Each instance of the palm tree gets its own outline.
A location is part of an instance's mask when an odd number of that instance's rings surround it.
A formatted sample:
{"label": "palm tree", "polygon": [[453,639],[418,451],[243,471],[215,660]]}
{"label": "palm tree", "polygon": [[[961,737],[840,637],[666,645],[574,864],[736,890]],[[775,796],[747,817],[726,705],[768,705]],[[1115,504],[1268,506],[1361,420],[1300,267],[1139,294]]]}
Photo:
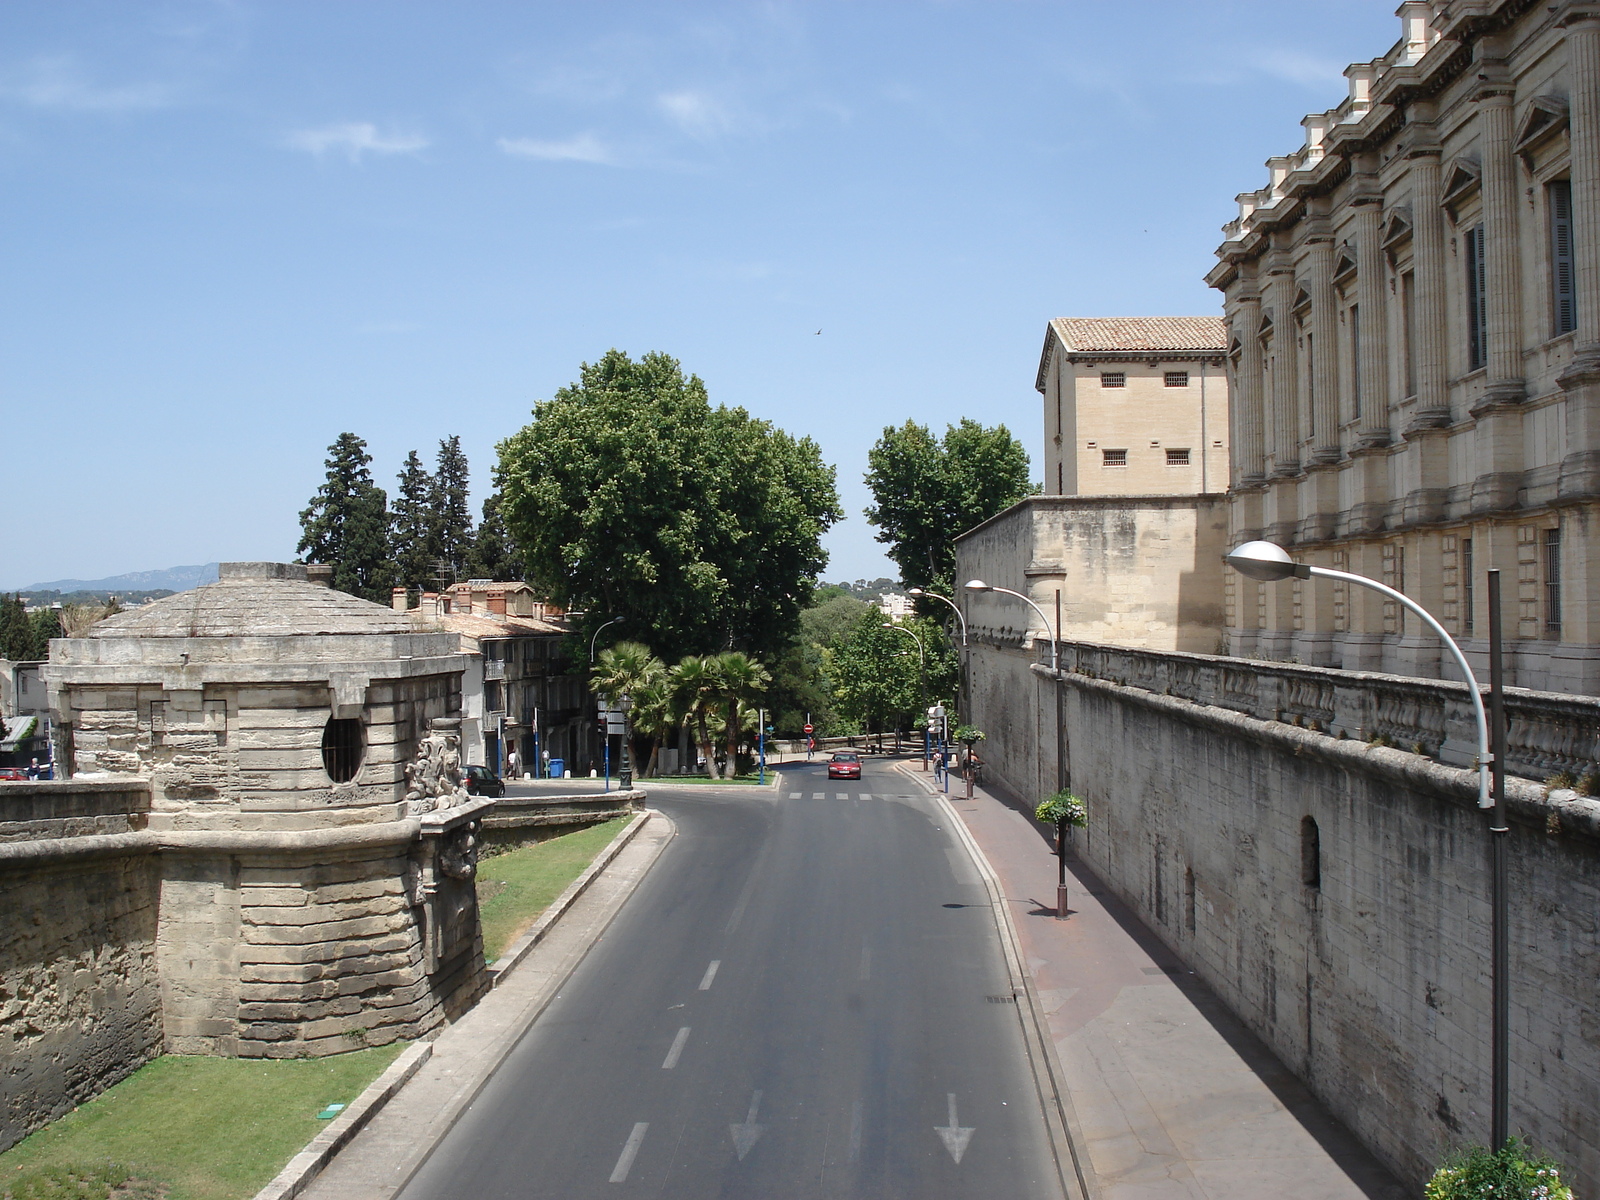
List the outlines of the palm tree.
{"label": "palm tree", "polygon": [[678,707],[693,724],[699,750],[707,765],[708,772],[713,779],[720,778],[707,722],[708,711],[720,698],[722,685],[719,660],[712,656],[691,656],[683,658],[670,672],[672,690]]}
{"label": "palm tree", "polygon": [[637,704],[654,688],[662,685],[666,678],[666,668],[660,659],[653,655],[647,646],[637,642],[624,641],[602,651],[591,669],[590,689],[614,706],[622,695],[629,695]]}
{"label": "palm tree", "polygon": [[637,732],[652,738],[651,748],[643,774],[648,777],[656,773],[659,756],[664,740],[676,731],[684,720],[664,667],[661,676],[633,692],[632,728]]}
{"label": "palm tree", "polygon": [[740,718],[741,707],[762,694],[770,680],[770,675],[761,663],[738,651],[727,651],[717,657],[718,671],[721,678],[721,698],[727,705],[726,730],[727,778],[733,778],[736,773],[737,751],[742,722]]}

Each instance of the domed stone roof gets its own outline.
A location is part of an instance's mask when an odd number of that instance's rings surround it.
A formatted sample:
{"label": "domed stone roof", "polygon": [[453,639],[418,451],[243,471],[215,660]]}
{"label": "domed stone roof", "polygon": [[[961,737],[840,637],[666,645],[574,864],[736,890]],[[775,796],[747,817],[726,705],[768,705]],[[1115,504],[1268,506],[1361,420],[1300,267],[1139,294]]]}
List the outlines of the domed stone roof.
{"label": "domed stone roof", "polygon": [[[413,633],[416,627],[400,612],[311,581],[306,565],[269,563],[223,563],[219,569],[219,581],[152,602],[98,622],[82,635],[88,639],[268,637],[347,634],[360,635]],[[309,570],[324,575],[328,569],[312,566]]]}

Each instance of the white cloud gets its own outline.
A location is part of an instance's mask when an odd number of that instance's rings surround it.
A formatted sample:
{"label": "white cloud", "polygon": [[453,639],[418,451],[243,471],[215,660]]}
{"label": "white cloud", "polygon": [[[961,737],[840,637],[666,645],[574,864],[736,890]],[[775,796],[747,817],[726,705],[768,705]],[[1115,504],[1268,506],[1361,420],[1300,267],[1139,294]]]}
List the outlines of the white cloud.
{"label": "white cloud", "polygon": [[417,153],[430,145],[429,139],[419,134],[380,133],[374,124],[366,122],[352,122],[332,125],[317,129],[297,131],[288,135],[285,142],[290,148],[305,151],[320,156],[329,152],[343,153],[353,162],[358,162],[365,153],[384,155]]}
{"label": "white cloud", "polygon": [[656,100],[658,108],[685,132],[697,138],[711,138],[731,132],[735,123],[729,110],[705,93],[693,89],[660,94]]}
{"label": "white cloud", "polygon": [[36,58],[21,68],[0,74],[0,93],[33,107],[88,112],[118,112],[162,108],[172,103],[171,88],[159,83],[146,83],[116,87],[99,86],[86,79],[80,67],[68,56]]}
{"label": "white cloud", "polygon": [[566,161],[615,166],[617,161],[613,152],[594,133],[584,132],[563,140],[545,140],[529,138],[499,138],[498,144],[501,151],[511,156],[550,161]]}
{"label": "white cloud", "polygon": [[1277,49],[1262,55],[1254,60],[1254,65],[1267,74],[1295,84],[1318,87],[1330,85],[1341,86],[1345,83],[1343,73],[1346,64],[1329,59],[1324,59],[1295,50]]}

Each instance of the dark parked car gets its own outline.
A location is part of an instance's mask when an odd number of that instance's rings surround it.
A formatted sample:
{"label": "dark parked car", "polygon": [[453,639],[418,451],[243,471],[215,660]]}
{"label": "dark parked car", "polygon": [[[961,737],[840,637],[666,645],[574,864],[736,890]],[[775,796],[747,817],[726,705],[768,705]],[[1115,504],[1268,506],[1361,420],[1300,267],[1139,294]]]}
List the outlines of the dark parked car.
{"label": "dark parked car", "polygon": [[486,767],[474,764],[464,767],[465,784],[469,794],[499,798],[505,794],[505,785],[502,779]]}
{"label": "dark parked car", "polygon": [[851,751],[840,751],[833,754],[829,761],[827,775],[829,779],[861,779],[861,763],[858,753]]}

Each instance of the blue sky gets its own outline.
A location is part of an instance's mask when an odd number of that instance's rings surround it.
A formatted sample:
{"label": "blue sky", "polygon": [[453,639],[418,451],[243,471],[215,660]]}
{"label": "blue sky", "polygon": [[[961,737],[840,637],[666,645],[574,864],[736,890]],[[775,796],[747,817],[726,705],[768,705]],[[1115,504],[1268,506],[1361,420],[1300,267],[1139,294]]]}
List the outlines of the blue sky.
{"label": "blue sky", "polygon": [[963,416],[1009,425],[1039,461],[1041,425],[1031,380],[1050,316],[1216,313],[1219,298],[1201,283],[1236,193],[1262,184],[1264,159],[1301,144],[1300,117],[1342,99],[1344,64],[1384,53],[1400,34],[1392,4],[1363,1],[1162,2],[453,3],[9,0],[0,10],[0,379],[8,434],[0,587],[214,560],[290,559],[329,444],[344,429],[368,439],[378,483],[391,490],[405,452],[460,434],[482,496],[497,443],[605,349],[670,352],[706,381],[712,397],[815,438],[837,471],[848,518],[829,535],[831,579],[893,574],[861,513],[866,452],[884,426],[913,418],[940,429]]}

